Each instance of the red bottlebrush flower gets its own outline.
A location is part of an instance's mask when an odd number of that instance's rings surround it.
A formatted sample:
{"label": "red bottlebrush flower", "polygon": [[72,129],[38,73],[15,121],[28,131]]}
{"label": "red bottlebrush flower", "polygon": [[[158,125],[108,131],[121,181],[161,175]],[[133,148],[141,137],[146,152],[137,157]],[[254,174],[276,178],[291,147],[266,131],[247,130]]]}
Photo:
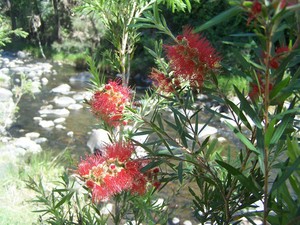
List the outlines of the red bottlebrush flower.
{"label": "red bottlebrush flower", "polygon": [[290,50],[290,48],[286,46],[283,46],[276,48],[275,52],[277,56],[279,56],[285,53],[288,53]]}
{"label": "red bottlebrush flower", "polygon": [[120,161],[122,162],[127,160],[130,159],[131,156],[134,151],[134,146],[130,143],[117,143],[114,145],[110,145],[106,146],[106,150],[105,157],[108,158],[116,158]]}
{"label": "red bottlebrush flower", "polygon": [[203,84],[206,75],[211,72],[218,68],[220,58],[218,54],[207,39],[198,34],[193,33],[192,28],[185,28],[182,35],[177,36],[177,44],[170,46],[165,46],[167,56],[170,61],[171,66],[174,72],[175,79],[181,78],[183,80],[188,80],[193,87],[200,88]]}
{"label": "red bottlebrush flower", "polygon": [[111,197],[124,191],[131,191],[132,193],[143,194],[146,190],[147,180],[145,175],[140,172],[144,162],[141,160],[131,160],[131,156],[134,150],[132,143],[116,143],[105,147],[104,155],[92,155],[83,160],[79,163],[77,173],[86,181],[86,185],[92,192],[92,198],[94,202],[106,201]]}
{"label": "red bottlebrush flower", "polygon": [[165,74],[154,68],[153,68],[151,73],[149,77],[153,80],[153,85],[159,90],[167,93],[171,93],[175,90],[174,89],[172,82],[172,79],[168,77],[165,76]]}
{"label": "red bottlebrush flower", "polygon": [[260,2],[256,0],[257,1],[254,1],[252,8],[252,10],[251,10],[254,15],[256,15],[260,13],[262,9],[262,6]]}
{"label": "red bottlebrush flower", "polygon": [[153,183],[153,186],[157,189],[160,187],[161,183],[157,181]]}
{"label": "red bottlebrush flower", "polygon": [[[250,87],[251,87],[250,91],[248,95],[249,97],[252,101],[256,101],[257,100],[259,96],[263,96],[265,92],[265,84],[259,76],[258,80],[259,78],[259,84],[255,83],[250,83]],[[273,88],[273,86],[270,82],[269,86],[269,90],[270,92]]]}
{"label": "red bottlebrush flower", "polygon": [[276,58],[272,58],[270,61],[270,67],[274,69],[277,69],[280,65],[277,59]]}
{"label": "red bottlebrush flower", "polygon": [[247,26],[249,25],[251,21],[255,19],[260,13],[262,9],[262,7],[261,3],[257,0],[255,0],[253,3],[252,8],[251,6],[251,11],[248,18],[247,22]]}
{"label": "red bottlebrush flower", "polygon": [[160,171],[159,168],[154,168],[153,171],[153,173],[158,173]]}
{"label": "red bottlebrush flower", "polygon": [[95,92],[90,102],[92,112],[107,124],[114,127],[118,126],[122,123],[122,119],[123,113],[125,106],[129,104],[130,96],[129,89],[121,85],[116,82],[111,81],[105,85],[103,89]]}
{"label": "red bottlebrush flower", "polygon": [[274,69],[278,69],[279,68],[281,59],[284,58],[285,54],[289,52],[291,50],[286,46],[281,46],[283,47],[278,47],[275,51],[275,56],[271,58],[269,64],[270,62],[270,67]]}

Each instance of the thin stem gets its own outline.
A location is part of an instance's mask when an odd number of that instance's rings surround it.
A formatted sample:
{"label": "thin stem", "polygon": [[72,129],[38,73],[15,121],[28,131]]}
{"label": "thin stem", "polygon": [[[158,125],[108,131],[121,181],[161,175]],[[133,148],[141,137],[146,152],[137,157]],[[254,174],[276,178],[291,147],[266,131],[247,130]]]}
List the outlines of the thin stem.
{"label": "thin stem", "polygon": [[[266,30],[266,68],[265,77],[264,98],[263,97],[264,104],[264,123],[265,121],[264,132],[266,133],[267,130],[269,125],[269,108],[270,104],[269,100],[269,96],[270,74],[270,62],[272,46],[272,27],[267,25]],[[263,196],[264,209],[263,224],[266,225],[267,223],[267,219],[269,211],[268,208],[268,192],[269,170],[269,165],[268,161],[269,155],[269,147],[265,145],[264,150],[264,198]]]}

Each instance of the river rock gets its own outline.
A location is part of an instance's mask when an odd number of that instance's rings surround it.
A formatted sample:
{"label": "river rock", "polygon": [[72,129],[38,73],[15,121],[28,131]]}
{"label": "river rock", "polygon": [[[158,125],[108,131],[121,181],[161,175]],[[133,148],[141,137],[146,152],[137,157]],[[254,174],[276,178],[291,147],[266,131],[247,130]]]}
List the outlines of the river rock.
{"label": "river rock", "polygon": [[43,137],[41,137],[34,140],[34,142],[38,144],[40,144],[44,143],[48,141],[47,138]]}
{"label": "river rock", "polygon": [[25,136],[26,137],[32,140],[36,139],[40,137],[40,134],[36,132],[28,132],[30,133],[26,133]]}
{"label": "river rock", "polygon": [[70,104],[68,107],[68,109],[73,110],[78,110],[83,108],[84,107],[80,104]]}
{"label": "river rock", "polygon": [[[218,130],[214,127],[207,125],[205,127],[205,124],[198,124],[198,132],[201,131],[198,135],[199,141],[202,142],[208,137],[215,138],[216,138],[216,137]],[[189,134],[192,136],[194,135],[191,130],[192,129],[188,129]],[[196,124],[192,124],[193,130],[195,130],[196,126]]]}
{"label": "river rock", "polygon": [[17,53],[17,57],[23,59],[29,58],[28,57],[30,54],[26,52],[22,51],[18,51]]}
{"label": "river rock", "polygon": [[0,87],[7,88],[9,88],[11,84],[11,78],[7,75],[3,73],[0,71]]}
{"label": "river rock", "polygon": [[42,120],[42,117],[33,117],[33,120],[38,122]]}
{"label": "river rock", "polygon": [[37,76],[37,72],[34,70],[30,70],[32,71],[28,72],[27,77],[32,79],[36,77]]}
{"label": "river rock", "polygon": [[44,86],[46,86],[48,83],[49,82],[47,78],[43,77],[41,80],[41,84]]}
{"label": "river rock", "polygon": [[0,102],[7,102],[12,100],[13,93],[9,90],[4,88],[0,88]]}
{"label": "river rock", "polygon": [[13,96],[12,92],[6,89],[2,88],[0,88],[0,113],[0,134],[4,134],[5,133],[5,129],[12,125],[15,109],[15,104],[12,97]]}
{"label": "river rock", "polygon": [[70,112],[70,111],[64,108],[62,109],[45,109],[39,110],[39,113],[42,115],[51,115],[65,117],[69,116]]}
{"label": "river rock", "polygon": [[45,109],[49,110],[53,109],[53,105],[49,104],[47,105],[45,105],[41,106],[40,110],[45,110]]}
{"label": "river rock", "polygon": [[75,104],[76,102],[73,98],[65,96],[61,96],[63,97],[55,97],[53,101],[54,101],[55,104],[59,107],[67,107],[72,104]]}
{"label": "river rock", "polygon": [[58,118],[54,120],[54,123],[57,124],[64,123],[66,120],[66,118]]}
{"label": "river rock", "polygon": [[197,100],[202,102],[205,101],[209,100],[209,97],[207,95],[203,94],[198,94],[196,98]]}
{"label": "river rock", "polygon": [[93,94],[93,93],[89,91],[84,91],[86,92],[82,92],[76,93],[77,94],[73,95],[73,99],[75,99],[77,101],[82,102],[86,100],[88,101],[92,98]]}
{"label": "river rock", "polygon": [[36,143],[29,138],[25,137],[21,137],[21,138],[16,139],[14,143],[15,146],[21,148],[25,149],[26,151],[26,153],[38,153],[42,151],[42,150],[41,146]]}
{"label": "river rock", "polygon": [[37,93],[41,92],[41,83],[38,81],[33,81],[31,84],[31,90],[33,93]]}
{"label": "river rock", "polygon": [[0,69],[0,73],[8,75],[10,71],[9,69],[5,67],[6,68],[2,68]]}
{"label": "river rock", "polygon": [[189,220],[185,220],[183,223],[183,225],[192,225],[192,222]]}
{"label": "river rock", "polygon": [[68,133],[67,131],[67,136],[72,137],[70,138],[74,137],[74,132],[73,131],[69,131]]}
{"label": "river rock", "polygon": [[44,128],[50,128],[55,126],[54,122],[49,120],[41,120],[39,123],[40,126]]}
{"label": "river rock", "polygon": [[113,211],[113,206],[115,206],[111,203],[108,203],[104,205],[100,210],[101,215],[108,215],[112,213]]}
{"label": "river rock", "polygon": [[28,67],[24,66],[19,66],[17,67],[13,62],[8,65],[10,67],[10,71],[15,74],[20,74],[18,75],[23,74],[28,75],[31,71],[32,70]]}
{"label": "river rock", "polygon": [[103,149],[106,145],[111,143],[110,138],[110,133],[103,129],[95,129],[93,130],[92,130],[91,134],[88,140],[87,145],[91,151],[93,153],[94,153],[98,152],[103,153],[102,151]]}
{"label": "river rock", "polygon": [[56,124],[58,125],[55,125],[55,128],[59,130],[65,130],[66,128],[66,127],[60,124]]}
{"label": "river rock", "polygon": [[70,85],[66,84],[62,84],[52,89],[51,92],[63,94],[67,94],[69,93],[71,88]]}
{"label": "river rock", "polygon": [[180,223],[180,219],[176,217],[175,217],[170,221],[172,222],[168,224],[172,225],[179,225]]}

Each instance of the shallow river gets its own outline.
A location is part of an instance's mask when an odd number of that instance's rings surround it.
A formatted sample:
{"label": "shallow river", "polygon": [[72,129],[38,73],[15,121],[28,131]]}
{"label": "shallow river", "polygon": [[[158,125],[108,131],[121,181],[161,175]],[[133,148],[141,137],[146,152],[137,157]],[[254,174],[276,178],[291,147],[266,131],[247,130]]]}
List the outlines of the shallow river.
{"label": "shallow river", "polygon": [[[48,141],[42,144],[43,149],[48,150],[61,151],[66,148],[70,148],[73,154],[82,155],[89,151],[86,145],[89,136],[88,133],[94,128],[96,128],[97,121],[90,112],[86,105],[84,103],[82,109],[74,110],[69,110],[70,113],[63,125],[66,129],[46,128],[41,127],[33,118],[40,116],[39,111],[42,106],[53,104],[52,100],[59,94],[49,92],[50,90],[64,83],[71,85],[71,91],[76,93],[84,91],[88,88],[88,84],[81,83],[71,84],[68,79],[78,73],[72,66],[68,65],[60,66],[53,64],[53,68],[57,73],[57,75],[49,75],[47,78],[49,81],[47,85],[43,86],[40,93],[36,93],[34,98],[28,95],[24,95],[19,105],[20,109],[18,114],[18,118],[16,122],[10,130],[11,136],[19,137],[29,132],[36,132],[40,133],[41,137],[45,137]],[[47,120],[58,118],[56,117],[47,117]],[[71,97],[73,95],[66,95]]]}

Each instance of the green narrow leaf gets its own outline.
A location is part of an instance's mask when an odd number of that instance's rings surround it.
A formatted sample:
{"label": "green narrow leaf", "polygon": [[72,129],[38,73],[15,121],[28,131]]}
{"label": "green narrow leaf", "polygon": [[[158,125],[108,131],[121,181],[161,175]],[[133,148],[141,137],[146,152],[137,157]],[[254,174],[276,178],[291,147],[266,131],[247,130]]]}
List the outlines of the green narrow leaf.
{"label": "green narrow leaf", "polygon": [[54,208],[56,209],[57,208],[64,204],[66,202],[67,203],[72,197],[75,192],[71,190],[70,189],[71,192],[66,195],[56,204]]}
{"label": "green narrow leaf", "polygon": [[156,167],[163,163],[163,160],[160,160],[156,161],[152,161],[140,170],[142,171],[140,172],[144,173],[151,169]]}
{"label": "green narrow leaf", "polygon": [[275,130],[271,140],[270,139],[270,144],[276,144],[279,140],[290,123],[293,119],[294,118],[289,116],[285,116],[282,120],[282,121]]}
{"label": "green narrow leaf", "polygon": [[258,117],[257,115],[258,115],[250,105],[246,98],[244,96],[238,89],[235,85],[234,87],[235,91],[241,103],[241,109],[248,115],[258,128],[262,129],[261,121]]}
{"label": "green narrow leaf", "polygon": [[289,166],[285,168],[285,172],[284,170],[282,174],[278,179],[277,178],[273,184],[271,191],[272,192],[274,191],[282,185],[291,175],[294,171],[299,170],[300,162],[300,156],[299,156],[292,165]]}
{"label": "green narrow leaf", "polygon": [[283,88],[287,86],[290,81],[290,77],[288,77],[282,80],[277,84],[275,86],[271,91],[270,94],[270,98],[271,100],[277,96]]}
{"label": "green narrow leaf", "polygon": [[205,155],[205,159],[208,160],[212,157],[211,156],[213,153],[215,149],[215,147],[218,142],[217,138],[216,140],[215,138],[209,145],[208,150],[207,150]]}
{"label": "green narrow leaf", "polygon": [[189,0],[185,0],[186,5],[189,12],[191,12],[191,7],[192,9],[191,4]]}
{"label": "green narrow leaf", "polygon": [[252,128],[246,117],[243,113],[238,107],[236,104],[231,101],[227,99],[225,99],[226,102],[234,112],[234,113],[238,115],[239,119],[241,119],[241,120],[246,127],[251,131],[252,131]]}
{"label": "green narrow leaf", "polygon": [[178,178],[180,183],[182,184],[183,182],[183,163],[184,162],[180,161],[178,167]]}
{"label": "green narrow leaf", "polygon": [[232,126],[230,123],[226,122],[227,126],[232,129],[232,130],[235,134],[241,141],[246,147],[252,151],[257,152],[255,153],[260,154],[260,151],[256,149],[256,147],[240,132],[239,131],[239,130]]}
{"label": "green narrow leaf", "polygon": [[242,12],[242,8],[238,6],[235,6],[221,13],[207,22],[200,26],[195,29],[195,32],[200,32],[211,27],[220,23],[226,21],[230,18],[235,16],[239,13]]}
{"label": "green narrow leaf", "polygon": [[228,173],[229,173],[236,177],[241,183],[242,184],[250,191],[256,196],[254,197],[260,198],[259,190],[258,189],[251,179],[249,179],[242,174],[239,170],[228,164],[223,161],[216,160],[217,163],[228,171]]}
{"label": "green narrow leaf", "polygon": [[271,139],[273,135],[275,129],[275,125],[277,121],[277,119],[273,118],[270,122],[267,129],[265,133],[265,140],[264,138],[265,146],[268,147],[269,147],[270,143],[271,143]]}

